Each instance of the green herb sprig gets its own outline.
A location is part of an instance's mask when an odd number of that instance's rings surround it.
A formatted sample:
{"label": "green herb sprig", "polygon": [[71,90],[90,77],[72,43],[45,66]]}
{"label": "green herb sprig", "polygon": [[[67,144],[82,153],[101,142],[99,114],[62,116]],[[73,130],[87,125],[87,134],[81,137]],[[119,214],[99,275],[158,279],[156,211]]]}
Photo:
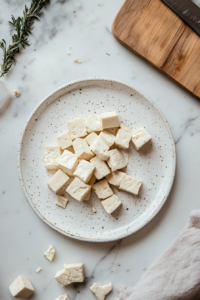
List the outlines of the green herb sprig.
{"label": "green herb sprig", "polygon": [[32,0],[31,4],[29,8],[25,5],[25,8],[23,12],[23,17],[18,17],[16,20],[13,15],[11,16],[12,22],[8,22],[15,28],[16,32],[12,37],[12,44],[7,47],[9,48],[6,48],[6,42],[3,38],[0,42],[0,48],[2,49],[3,53],[3,61],[1,65],[0,63],[0,77],[4,76],[11,68],[15,60],[14,58],[15,54],[19,53],[21,48],[25,48],[25,46],[30,46],[30,44],[27,37],[31,34],[31,32],[32,26],[35,20],[39,20],[38,15],[41,10],[45,4],[51,0]]}

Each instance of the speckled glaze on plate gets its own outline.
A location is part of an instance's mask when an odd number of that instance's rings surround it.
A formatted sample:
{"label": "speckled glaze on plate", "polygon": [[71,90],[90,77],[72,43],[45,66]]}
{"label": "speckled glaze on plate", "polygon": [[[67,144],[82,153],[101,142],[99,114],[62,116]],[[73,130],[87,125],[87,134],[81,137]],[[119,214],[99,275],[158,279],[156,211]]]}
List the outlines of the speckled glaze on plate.
{"label": "speckled glaze on plate", "polygon": [[[165,202],[172,186],[175,174],[176,162],[176,155],[173,137],[169,126],[163,115],[154,103],[129,86],[117,81],[106,79],[88,79],[70,83],[53,92],[40,103],[27,121],[20,143],[18,158],[18,165],[21,184],[27,199],[33,209],[42,220],[54,229],[67,236],[78,239],[88,241],[102,242],[120,239],[137,231],[149,222],[158,212]],[[102,206],[100,201],[93,192],[90,201],[79,202],[67,195],[70,201],[65,210],[55,205],[55,196],[47,186],[47,182],[54,172],[50,172],[45,169],[43,159],[43,153],[45,145],[57,145],[57,136],[67,130],[66,120],[82,117],[88,114],[96,114],[114,110],[119,114],[120,122],[127,126],[132,133],[141,127],[145,127],[152,136],[152,142],[144,146],[138,153],[130,142],[130,149],[125,154],[129,159],[127,173],[143,181],[139,197],[127,193],[114,188],[114,192],[118,195],[123,204],[113,215],[108,215]],[[92,206],[96,207],[97,213],[93,213]]]}

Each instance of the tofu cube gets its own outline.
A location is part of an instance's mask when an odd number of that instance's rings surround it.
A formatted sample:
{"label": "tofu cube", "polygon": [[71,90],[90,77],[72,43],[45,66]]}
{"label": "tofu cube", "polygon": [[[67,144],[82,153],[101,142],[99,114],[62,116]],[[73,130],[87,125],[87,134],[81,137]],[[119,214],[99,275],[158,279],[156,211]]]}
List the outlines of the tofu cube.
{"label": "tofu cube", "polygon": [[109,150],[109,146],[99,137],[98,138],[95,142],[91,144],[90,148],[92,151],[93,152],[97,155],[101,153],[105,152]]}
{"label": "tofu cube", "polygon": [[107,198],[112,195],[113,195],[113,192],[108,183],[106,179],[105,179],[101,181],[100,181],[97,183],[93,185],[93,189],[97,195],[99,199],[103,199]]}
{"label": "tofu cube", "polygon": [[59,163],[59,167],[67,174],[71,176],[73,173],[75,169],[78,164],[78,159],[77,155],[67,150],[64,150],[64,151],[60,158],[58,162]]}
{"label": "tofu cube", "polygon": [[51,245],[50,245],[47,250],[44,254],[44,258],[45,256],[49,261],[53,261],[56,251],[54,247]]}
{"label": "tofu cube", "polygon": [[23,276],[19,275],[10,286],[9,288],[11,293],[13,297],[18,298],[27,299],[34,291],[34,289],[30,281],[27,277]]}
{"label": "tofu cube", "polygon": [[74,139],[79,137],[83,137],[87,135],[87,132],[85,124],[85,120],[84,118],[81,118],[77,119],[70,121],[67,122],[68,128],[69,129],[72,140],[74,140]]}
{"label": "tofu cube", "polygon": [[70,299],[67,294],[64,294],[62,295],[55,299],[58,300],[70,300]]}
{"label": "tofu cube", "polygon": [[89,182],[94,172],[95,168],[93,164],[83,159],[82,161],[81,159],[73,174],[75,176],[76,176],[84,182],[87,183]]}
{"label": "tofu cube", "polygon": [[98,135],[94,132],[93,132],[89,134],[85,139],[87,142],[90,147],[92,143],[93,143],[98,139]]}
{"label": "tofu cube", "polygon": [[100,115],[102,122],[102,129],[110,128],[115,127],[119,127],[120,123],[119,122],[118,114],[117,116],[116,112],[107,112],[105,113],[104,113]]}
{"label": "tofu cube", "polygon": [[102,130],[102,124],[101,119],[99,115],[88,115],[90,116],[85,116],[86,131],[87,130],[89,132],[95,132],[95,131],[97,132]]}
{"label": "tofu cube", "polygon": [[49,170],[58,170],[59,168],[58,161],[62,153],[60,146],[45,146],[44,155],[45,168]]}
{"label": "tofu cube", "polygon": [[64,267],[70,281],[71,282],[83,282],[85,278],[84,273],[84,267],[83,263],[76,263],[72,264],[64,264]]}
{"label": "tofu cube", "polygon": [[55,202],[57,206],[64,208],[66,208],[67,204],[68,204],[69,200],[62,196],[57,196],[56,201],[57,202]]}
{"label": "tofu cube", "polygon": [[56,273],[54,277],[57,281],[61,287],[63,287],[72,283],[71,282],[69,279],[69,277],[65,269],[63,269],[57,272]]}
{"label": "tofu cube", "polygon": [[73,143],[74,150],[77,156],[82,159],[89,160],[93,157],[94,157],[94,152],[93,154],[85,139],[82,139],[78,138],[74,140]]}
{"label": "tofu cube", "polygon": [[127,164],[127,162],[123,155],[122,154],[118,149],[114,149],[109,151],[110,156],[108,160],[108,164],[112,170],[113,172],[119,169],[120,169],[124,168]]}
{"label": "tofu cube", "polygon": [[142,184],[142,181],[135,178],[131,176],[127,175],[125,175],[120,184],[119,189],[123,190],[130,193],[135,194],[133,195],[138,195],[140,188]]}
{"label": "tofu cube", "polygon": [[73,181],[71,183],[66,190],[73,198],[79,201],[83,201],[83,200],[88,193],[91,189],[91,186],[86,184],[79,179],[80,178],[75,177]]}
{"label": "tofu cube", "polygon": [[110,155],[109,156],[109,151],[105,150],[107,151],[101,152],[99,152],[97,156],[99,158],[104,161],[107,161],[108,160]]}
{"label": "tofu cube", "polygon": [[115,140],[115,135],[114,135],[111,133],[105,130],[103,130],[100,134],[99,136],[104,142],[106,144],[110,147],[114,144]]}
{"label": "tofu cube", "polygon": [[106,211],[107,211],[108,214],[112,214],[122,203],[120,199],[115,195],[112,195],[112,196],[106,199],[101,201],[101,203]]}
{"label": "tofu cube", "polygon": [[68,129],[68,131],[64,133],[57,137],[58,141],[59,144],[62,149],[63,150],[71,146],[72,146],[72,140],[70,135],[70,131]]}
{"label": "tofu cube", "polygon": [[101,179],[110,173],[110,169],[105,162],[98,158],[99,157],[95,157],[90,160],[90,162],[95,166],[95,170],[94,173],[95,177],[99,180]]}
{"label": "tofu cube", "polygon": [[133,134],[131,139],[134,146],[136,150],[138,150],[143,146],[149,141],[151,140],[151,136],[150,135],[144,128],[141,128],[138,130]]}
{"label": "tofu cube", "polygon": [[60,192],[62,189],[66,187],[67,183],[68,183],[70,178],[61,170],[58,170],[48,182],[49,183],[47,183],[49,187],[55,194]]}
{"label": "tofu cube", "polygon": [[90,289],[95,296],[98,300],[104,300],[106,295],[112,291],[112,285],[111,283],[107,285],[102,286],[100,283],[93,283],[93,284],[90,288]]}
{"label": "tofu cube", "polygon": [[119,187],[122,180],[126,174],[122,172],[118,171],[115,171],[106,176],[107,181],[111,184],[117,187]]}
{"label": "tofu cube", "polygon": [[121,125],[121,128],[118,130],[115,141],[115,145],[123,149],[128,149],[129,147],[130,142],[131,138],[131,135],[127,128],[125,126]]}

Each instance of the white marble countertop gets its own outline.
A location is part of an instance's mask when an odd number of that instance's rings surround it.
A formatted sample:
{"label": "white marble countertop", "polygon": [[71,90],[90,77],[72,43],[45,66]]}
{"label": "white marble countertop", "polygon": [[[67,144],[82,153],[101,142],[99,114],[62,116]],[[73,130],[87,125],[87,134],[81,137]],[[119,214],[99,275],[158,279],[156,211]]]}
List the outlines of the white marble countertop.
{"label": "white marble countertop", "polygon": [[[12,95],[12,101],[8,108],[0,117],[0,159],[1,163],[0,174],[0,234],[1,238],[0,257],[1,262],[0,273],[0,299],[12,299],[8,287],[13,280],[20,274],[28,277],[32,282],[35,288],[35,294],[30,298],[36,300],[53,300],[61,294],[66,291],[72,300],[85,299],[90,300],[95,299],[89,289],[92,282],[113,283],[114,291],[107,299],[111,299],[116,295],[115,284],[124,284],[131,286],[138,282],[145,270],[157,259],[176,237],[185,224],[191,210],[200,208],[199,196],[200,192],[200,102],[137,56],[127,50],[115,40],[111,32],[112,22],[124,0],[99,1],[95,0],[76,1],[68,0],[52,0],[51,4],[45,9],[40,22],[35,23],[33,34],[30,39],[32,45],[24,50],[17,57],[17,64],[3,80]],[[38,103],[48,94],[60,86],[70,81],[89,77],[105,77],[120,80],[131,85],[150,97],[160,108],[165,115],[172,129],[176,143],[177,155],[177,171],[175,181],[169,197],[165,205],[155,218],[145,227],[134,235],[116,242],[99,244],[77,241],[61,235],[43,223],[33,211],[26,200],[19,182],[17,167],[17,150],[20,134],[28,117]],[[85,284],[78,284],[71,287],[61,288],[53,278],[56,271],[62,268],[63,262],[84,262],[87,276]],[[11,39],[9,22],[11,14],[15,16],[21,15],[23,7],[28,1],[2,0],[0,14],[0,38],[5,38],[8,43]],[[57,251],[56,259],[52,264],[43,257],[43,253],[47,248],[49,244],[53,244]],[[16,89],[22,94],[19,98],[15,98],[12,92]],[[81,60],[82,64],[73,63],[74,58]],[[38,267],[43,267],[42,273],[35,273]],[[69,50],[72,55],[66,55]]]}

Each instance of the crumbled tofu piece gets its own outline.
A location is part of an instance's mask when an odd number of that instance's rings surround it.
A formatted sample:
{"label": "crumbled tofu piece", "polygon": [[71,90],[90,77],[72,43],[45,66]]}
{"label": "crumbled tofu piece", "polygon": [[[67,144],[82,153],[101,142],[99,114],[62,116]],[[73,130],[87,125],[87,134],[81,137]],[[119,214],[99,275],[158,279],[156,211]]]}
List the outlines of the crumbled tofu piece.
{"label": "crumbled tofu piece", "polygon": [[110,155],[109,156],[109,151],[105,150],[107,151],[102,152],[102,151],[98,153],[97,157],[98,155],[98,159],[99,158],[104,161],[107,161],[108,160]]}
{"label": "crumbled tofu piece", "polygon": [[133,134],[131,139],[133,144],[136,149],[137,150],[138,150],[149,141],[151,140],[151,137],[149,133],[143,128],[142,128],[138,130]]}
{"label": "crumbled tofu piece", "polygon": [[122,203],[120,199],[115,195],[112,195],[112,196],[106,199],[101,201],[101,203],[106,211],[107,211],[108,214],[112,214]]}
{"label": "crumbled tofu piece", "polygon": [[77,119],[70,121],[67,122],[68,128],[70,130],[70,134],[73,141],[74,139],[79,137],[83,137],[87,135],[87,131],[86,129],[85,122],[84,118],[79,118],[81,119]]}
{"label": "crumbled tofu piece", "polygon": [[80,178],[75,177],[73,181],[71,183],[66,190],[72,197],[79,201],[83,201],[83,200],[88,193],[91,189],[91,186],[86,184],[79,179]]}
{"label": "crumbled tofu piece", "polygon": [[115,171],[106,176],[107,181],[111,184],[117,187],[119,187],[122,180],[126,174],[122,172],[118,171]]}
{"label": "crumbled tofu piece", "polygon": [[73,141],[73,144],[74,150],[77,156],[82,159],[89,160],[93,157],[94,157],[94,152],[93,154],[85,139],[77,138]]}
{"label": "crumbled tofu piece", "polygon": [[115,141],[115,145],[116,145],[121,148],[123,149],[127,149],[129,148],[129,144],[131,139],[131,135],[127,128],[125,126],[121,125],[121,128],[118,130]]}
{"label": "crumbled tofu piece", "polygon": [[119,122],[118,114],[117,116],[116,112],[107,112],[105,113],[104,113],[100,115],[102,122],[102,129],[110,128],[115,127],[119,127],[120,123]]}
{"label": "crumbled tofu piece", "polygon": [[76,63],[81,63],[83,62],[79,61],[76,57],[73,61]]}
{"label": "crumbled tofu piece", "polygon": [[58,161],[62,153],[60,146],[45,146],[44,155],[45,168],[48,169],[59,169]]}
{"label": "crumbled tofu piece", "polygon": [[54,247],[53,247],[51,244],[45,253],[44,252],[44,257],[46,257],[49,261],[53,261],[56,251]]}
{"label": "crumbled tofu piece", "polygon": [[93,185],[93,189],[97,195],[99,199],[105,199],[114,194],[113,193],[113,192],[108,183],[106,179],[105,179],[101,181],[100,181],[97,183]]}
{"label": "crumbled tofu piece", "polygon": [[87,142],[90,147],[92,143],[93,143],[98,139],[98,135],[94,132],[93,132],[89,134],[85,139]]}
{"label": "crumbled tofu piece", "polygon": [[20,97],[20,92],[19,92],[16,90],[14,90],[14,94],[17,98]]}
{"label": "crumbled tofu piece", "polygon": [[34,289],[29,279],[26,277],[19,275],[10,286],[9,288],[11,293],[13,297],[18,298],[27,299],[34,291]]}
{"label": "crumbled tofu piece", "polygon": [[67,174],[72,176],[75,169],[78,164],[78,159],[77,155],[65,149],[61,156],[58,162],[59,163],[59,167]]}
{"label": "crumbled tofu piece", "polygon": [[61,287],[63,287],[71,283],[71,281],[70,281],[67,273],[65,269],[63,269],[57,272],[56,273],[54,277],[57,281]]}
{"label": "crumbled tofu piece", "polygon": [[85,201],[89,201],[91,196],[91,191],[89,191],[89,193],[85,196],[83,200]]}
{"label": "crumbled tofu piece", "polygon": [[95,207],[93,206],[92,205],[92,209],[95,214],[97,211]]}
{"label": "crumbled tofu piece", "polygon": [[90,288],[90,289],[95,296],[98,300],[104,300],[106,295],[112,291],[112,285],[111,283],[107,285],[102,286],[100,283],[93,283],[93,284]]}
{"label": "crumbled tofu piece", "polygon": [[135,178],[131,176],[127,175],[125,175],[120,184],[119,189],[123,190],[127,192],[129,192],[135,195],[138,195],[140,188],[142,184],[142,181]]}
{"label": "crumbled tofu piece", "polygon": [[116,171],[116,170],[124,168],[127,164],[127,163],[124,157],[121,152],[117,149],[114,149],[109,151],[110,156],[108,160],[108,164],[112,170],[112,171]]}
{"label": "crumbled tofu piece", "polygon": [[97,155],[100,153],[101,153],[105,152],[109,150],[109,146],[99,137],[98,138],[95,142],[91,144],[90,148],[92,151],[93,152]]}
{"label": "crumbled tofu piece", "polygon": [[85,120],[86,128],[88,132],[92,132],[97,131],[97,132],[102,130],[102,126],[101,117],[98,115],[88,115],[90,116],[85,116]]}
{"label": "crumbled tofu piece", "polygon": [[85,278],[84,273],[84,267],[83,263],[75,263],[73,264],[64,264],[64,267],[68,277],[71,283],[72,282],[83,282]]}
{"label": "crumbled tofu piece", "polygon": [[70,131],[68,129],[68,131],[64,133],[57,137],[58,141],[59,144],[62,149],[63,150],[71,146],[72,146],[72,140],[70,135]]}
{"label": "crumbled tofu piece", "polygon": [[99,180],[101,179],[110,173],[110,169],[105,162],[98,158],[99,157],[95,157],[90,160],[90,161],[95,167],[96,168],[94,172],[95,177]]}
{"label": "crumbled tofu piece", "polygon": [[67,294],[64,294],[55,299],[56,300],[70,300],[70,299]]}
{"label": "crumbled tofu piece", "polygon": [[42,271],[42,268],[40,267],[35,271],[38,273]]}
{"label": "crumbled tofu piece", "polygon": [[69,200],[62,196],[57,196],[56,201],[57,202],[55,202],[57,206],[59,206],[63,208],[66,208],[67,204],[68,204]]}
{"label": "crumbled tofu piece", "polygon": [[93,164],[83,159],[82,161],[81,159],[73,174],[75,176],[79,177],[83,182],[88,183],[90,180],[94,172],[95,168]]}
{"label": "crumbled tofu piece", "polygon": [[68,52],[66,53],[69,55],[72,53]]}
{"label": "crumbled tofu piece", "polygon": [[54,193],[59,193],[64,187],[65,189],[65,187],[69,181],[70,178],[61,170],[58,170],[48,182],[49,183],[47,183],[49,187]]}
{"label": "crumbled tofu piece", "polygon": [[110,147],[114,144],[115,140],[115,135],[114,135],[109,132],[105,130],[103,130],[100,134],[99,136],[104,142],[105,143]]}

